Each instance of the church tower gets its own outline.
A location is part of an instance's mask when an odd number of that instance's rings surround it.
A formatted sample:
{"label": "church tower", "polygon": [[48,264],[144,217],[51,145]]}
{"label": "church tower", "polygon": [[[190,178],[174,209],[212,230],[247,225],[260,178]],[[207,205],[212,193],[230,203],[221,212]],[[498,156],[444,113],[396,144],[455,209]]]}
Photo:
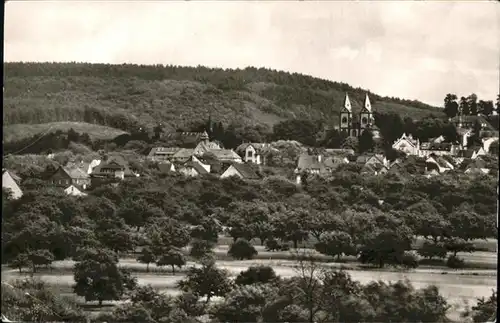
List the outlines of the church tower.
{"label": "church tower", "polygon": [[364,105],[364,106],[360,112],[360,133],[366,128],[371,128],[373,125],[373,121],[374,123],[372,108],[368,94],[366,94]]}
{"label": "church tower", "polygon": [[349,134],[350,132],[352,120],[352,107],[347,93],[346,92],[344,107],[341,109],[340,114],[340,133],[345,132]]}

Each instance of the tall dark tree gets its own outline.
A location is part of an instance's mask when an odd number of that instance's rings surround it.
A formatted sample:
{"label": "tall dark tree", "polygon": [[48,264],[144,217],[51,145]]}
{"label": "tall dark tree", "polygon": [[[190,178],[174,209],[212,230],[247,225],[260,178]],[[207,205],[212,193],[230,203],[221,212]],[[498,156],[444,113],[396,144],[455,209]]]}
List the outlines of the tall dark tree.
{"label": "tall dark tree", "polygon": [[478,112],[486,116],[489,116],[493,114],[494,108],[493,101],[486,101],[480,100],[478,104],[479,111]]}
{"label": "tall dark tree", "polygon": [[477,99],[478,99],[476,94],[473,93],[467,97],[468,104],[470,112],[470,115],[474,115],[473,116],[477,115],[478,111]]}
{"label": "tall dark tree", "polygon": [[369,151],[373,151],[375,144],[373,137],[373,133],[369,129],[365,129],[362,133],[359,139],[358,149],[360,153],[363,153]]}
{"label": "tall dark tree", "polygon": [[469,103],[466,97],[462,96],[460,99],[459,107],[459,111],[460,111],[462,115],[469,115],[470,113]]}
{"label": "tall dark tree", "polygon": [[447,94],[444,100],[444,111],[448,118],[452,118],[456,116],[457,115],[459,106],[457,102],[457,96],[454,94]]}

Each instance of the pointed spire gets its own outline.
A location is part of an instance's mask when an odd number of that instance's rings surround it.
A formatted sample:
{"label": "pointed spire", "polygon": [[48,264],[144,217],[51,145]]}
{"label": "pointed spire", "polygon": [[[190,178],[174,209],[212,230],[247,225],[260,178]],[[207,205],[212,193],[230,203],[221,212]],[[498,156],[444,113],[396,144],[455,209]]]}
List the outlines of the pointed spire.
{"label": "pointed spire", "polygon": [[365,107],[368,111],[372,112],[372,109],[370,101],[368,94],[366,94],[365,101]]}
{"label": "pointed spire", "polygon": [[346,92],[345,101],[344,108],[346,109],[350,112],[352,112],[352,109],[350,101],[347,93]]}

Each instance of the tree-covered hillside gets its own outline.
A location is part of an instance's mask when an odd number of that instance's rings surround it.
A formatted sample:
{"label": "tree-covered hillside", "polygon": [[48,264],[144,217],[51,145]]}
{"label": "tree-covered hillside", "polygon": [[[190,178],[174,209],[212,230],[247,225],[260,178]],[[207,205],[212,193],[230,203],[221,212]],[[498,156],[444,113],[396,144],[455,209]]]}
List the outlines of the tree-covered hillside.
{"label": "tree-covered hillside", "polygon": [[[271,125],[281,120],[294,118],[320,120],[336,125],[339,110],[342,106],[345,93],[349,93],[354,109],[359,108],[363,102],[366,91],[346,84],[328,81],[304,75],[250,67],[236,70],[212,69],[200,66],[196,67],[91,64],[83,63],[5,63],[4,113],[4,124],[35,124],[62,121],[86,122],[108,126],[128,131],[138,125],[151,127],[161,121],[169,131],[207,119],[210,113],[212,118],[225,124],[234,123]],[[369,92],[375,110],[383,113],[395,112],[403,116],[420,118],[432,113],[440,115],[443,111],[420,102],[381,97]]]}

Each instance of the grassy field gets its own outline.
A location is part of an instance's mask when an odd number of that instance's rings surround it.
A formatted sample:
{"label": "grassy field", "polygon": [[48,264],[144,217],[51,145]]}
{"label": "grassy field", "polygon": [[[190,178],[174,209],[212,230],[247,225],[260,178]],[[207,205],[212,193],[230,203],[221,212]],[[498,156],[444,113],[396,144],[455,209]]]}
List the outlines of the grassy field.
{"label": "grassy field", "polygon": [[[410,272],[393,272],[385,270],[376,271],[346,270],[354,279],[364,284],[374,280],[391,281],[406,279],[410,280],[415,288],[421,288],[431,284],[436,285],[452,307],[449,312],[449,317],[459,322],[459,313],[463,311],[466,303],[474,304],[477,298],[490,296],[492,288],[495,288],[497,279],[496,271],[491,271],[486,275],[460,275],[458,270],[445,275],[435,271],[418,269]],[[136,274],[140,271],[145,271],[145,265],[138,263],[133,259],[122,259],[119,265],[135,271],[139,285],[149,285],[163,293],[174,295],[179,293],[176,287],[177,282],[184,278],[185,267],[174,275],[166,270],[161,273],[152,265],[153,272],[147,273],[143,272]],[[262,260],[230,261],[217,261],[218,268],[226,269],[233,278],[240,272],[252,265],[271,265],[279,276],[286,277],[291,277],[297,274],[293,267],[294,261]],[[37,273],[35,276],[46,282],[60,293],[68,296],[75,297],[83,304],[85,300],[72,294],[72,286],[74,282],[72,273],[62,273],[57,269],[71,268],[72,262],[65,261],[54,263],[55,270]],[[99,307],[94,303],[86,304],[86,310],[95,314],[112,309],[114,305],[122,302],[106,302],[105,306]],[[2,271],[2,281],[10,281],[26,276],[26,273],[20,274],[14,270]],[[188,266],[194,264],[188,262]],[[323,264],[328,266],[333,264]]]}
{"label": "grassy field", "polygon": [[93,124],[82,122],[50,122],[52,123],[34,124],[20,124],[4,125],[3,130],[3,138],[5,142],[16,141],[31,137],[38,134],[54,132],[58,130],[65,131],[72,129],[79,133],[88,133],[91,139],[102,139],[102,140],[115,138],[117,136],[125,133],[124,131],[110,127]]}

